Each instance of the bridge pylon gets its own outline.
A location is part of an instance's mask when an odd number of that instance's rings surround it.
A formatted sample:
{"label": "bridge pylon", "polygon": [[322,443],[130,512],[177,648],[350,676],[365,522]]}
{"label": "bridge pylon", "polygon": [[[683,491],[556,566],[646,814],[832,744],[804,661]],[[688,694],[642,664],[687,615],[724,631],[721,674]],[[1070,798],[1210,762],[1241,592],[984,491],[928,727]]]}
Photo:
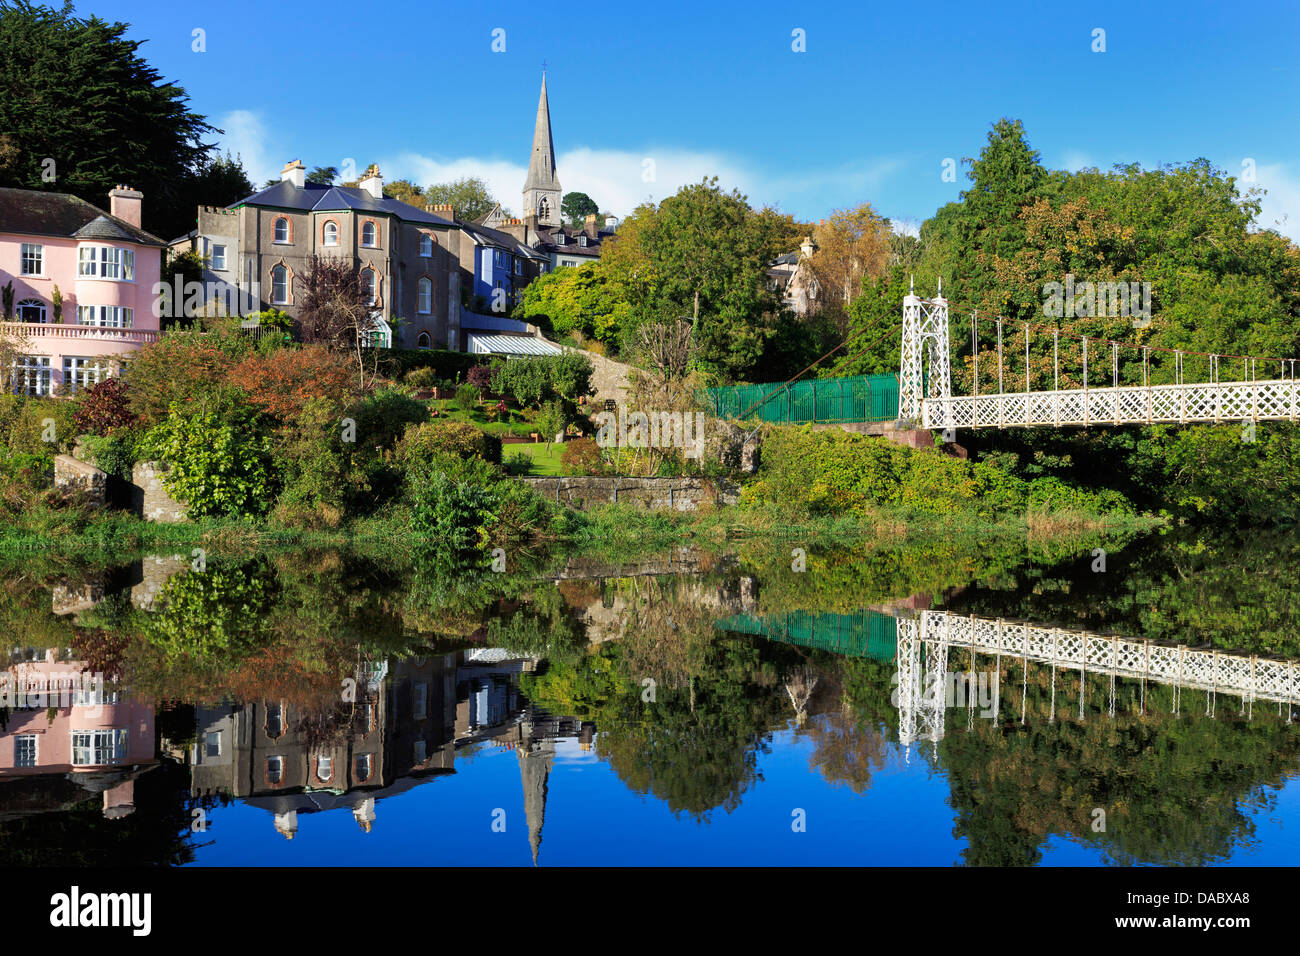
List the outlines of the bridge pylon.
{"label": "bridge pylon", "polygon": [[938,293],[934,299],[922,299],[909,288],[909,293],[904,297],[899,381],[900,385],[899,418],[919,422],[922,418],[922,403],[924,399],[945,399],[951,397],[948,302],[942,295],[941,280]]}

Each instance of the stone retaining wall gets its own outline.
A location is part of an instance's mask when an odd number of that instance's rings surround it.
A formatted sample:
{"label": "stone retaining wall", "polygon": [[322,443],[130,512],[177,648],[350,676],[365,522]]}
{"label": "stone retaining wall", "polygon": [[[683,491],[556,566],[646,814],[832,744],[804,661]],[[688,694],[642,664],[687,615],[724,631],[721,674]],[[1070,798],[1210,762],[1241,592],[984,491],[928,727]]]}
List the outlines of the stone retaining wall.
{"label": "stone retaining wall", "polygon": [[188,517],[186,506],[174,500],[167,492],[163,482],[168,467],[163,463],[156,461],[136,462],[132,470],[133,498],[134,510],[146,520],[165,523],[176,523],[186,521]]}
{"label": "stone retaining wall", "polygon": [[739,488],[725,481],[692,477],[676,478],[646,478],[603,476],[575,476],[571,477],[524,477],[520,479],[532,487],[545,498],[581,510],[598,504],[625,503],[653,510],[696,511],[703,505],[728,505],[737,503]]}
{"label": "stone retaining wall", "polygon": [[90,505],[97,509],[105,508],[107,497],[107,474],[102,470],[70,455],[60,454],[54,458],[54,488],[63,491],[77,491],[84,492]]}

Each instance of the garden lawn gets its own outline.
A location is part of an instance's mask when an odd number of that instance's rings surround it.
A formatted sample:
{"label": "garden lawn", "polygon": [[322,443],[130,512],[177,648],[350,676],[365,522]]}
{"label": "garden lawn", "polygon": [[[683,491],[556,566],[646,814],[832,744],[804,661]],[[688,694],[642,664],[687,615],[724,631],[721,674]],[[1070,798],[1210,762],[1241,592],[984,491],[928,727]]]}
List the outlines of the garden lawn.
{"label": "garden lawn", "polygon": [[540,476],[561,476],[561,456],[564,446],[557,443],[552,443],[548,454],[546,442],[537,443],[515,443],[503,445],[502,452],[503,458],[515,453],[521,452],[532,458],[532,468],[529,474]]}

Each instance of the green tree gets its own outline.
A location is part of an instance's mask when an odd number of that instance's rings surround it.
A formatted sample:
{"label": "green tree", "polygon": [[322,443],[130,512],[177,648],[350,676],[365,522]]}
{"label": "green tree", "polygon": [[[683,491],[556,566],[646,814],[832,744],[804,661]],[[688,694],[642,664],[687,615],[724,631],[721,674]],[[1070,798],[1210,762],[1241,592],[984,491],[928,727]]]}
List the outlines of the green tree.
{"label": "green tree", "polygon": [[539,277],[525,287],[514,312],[514,316],[548,327],[559,338],[576,332],[609,344],[616,344],[621,329],[631,315],[631,306],[622,299],[617,285],[611,285],[608,275],[598,262],[575,267],[561,268]]}
{"label": "green tree", "polygon": [[317,166],[310,172],[306,174],[305,179],[307,183],[326,185],[332,185],[337,179],[339,174],[337,167],[331,166],[325,167]]}
{"label": "green tree", "polygon": [[194,180],[209,169],[213,145],[204,139],[220,132],[188,108],[185,90],[167,81],[137,53],[139,42],[126,39],[127,24],[73,16],[71,3],[59,10],[21,0],[0,0],[0,128],[6,134],[4,149],[0,149],[0,186],[70,192],[102,208],[110,188],[126,183],[144,192],[144,227],[167,237],[192,229],[195,208],[190,204]]}
{"label": "green tree", "polygon": [[777,328],[778,301],[765,276],[770,262],[797,241],[799,230],[792,218],[769,208],[754,210],[739,191],[723,192],[715,177],[683,188],[657,206],[645,204],[637,209],[603,251],[601,261],[618,293],[630,303],[635,322],[684,317],[694,319],[698,360],[706,370],[723,379],[743,379],[756,368]]}
{"label": "green tree", "polygon": [[465,222],[474,222],[483,218],[497,205],[485,181],[477,177],[463,177],[453,181],[430,185],[424,189],[425,201],[430,204],[451,204],[457,220]]}
{"label": "green tree", "polygon": [[[583,224],[587,215],[599,215],[599,206],[586,193],[574,191],[564,194],[562,199],[561,210],[564,219],[572,225],[579,226]],[[598,220],[598,224],[603,226],[603,222]]]}

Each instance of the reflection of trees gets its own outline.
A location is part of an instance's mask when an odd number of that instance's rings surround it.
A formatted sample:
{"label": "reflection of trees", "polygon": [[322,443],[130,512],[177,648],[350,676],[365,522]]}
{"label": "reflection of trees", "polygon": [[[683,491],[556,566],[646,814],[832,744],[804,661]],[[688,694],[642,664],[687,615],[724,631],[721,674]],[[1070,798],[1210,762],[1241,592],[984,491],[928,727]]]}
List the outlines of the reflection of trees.
{"label": "reflection of trees", "polygon": [[869,788],[873,773],[883,768],[887,760],[888,748],[886,737],[879,727],[870,722],[859,720],[848,708],[841,708],[814,717],[798,731],[799,736],[808,738],[816,747],[810,761],[810,766],[819,771],[830,784],[846,784],[855,794],[862,794]]}

